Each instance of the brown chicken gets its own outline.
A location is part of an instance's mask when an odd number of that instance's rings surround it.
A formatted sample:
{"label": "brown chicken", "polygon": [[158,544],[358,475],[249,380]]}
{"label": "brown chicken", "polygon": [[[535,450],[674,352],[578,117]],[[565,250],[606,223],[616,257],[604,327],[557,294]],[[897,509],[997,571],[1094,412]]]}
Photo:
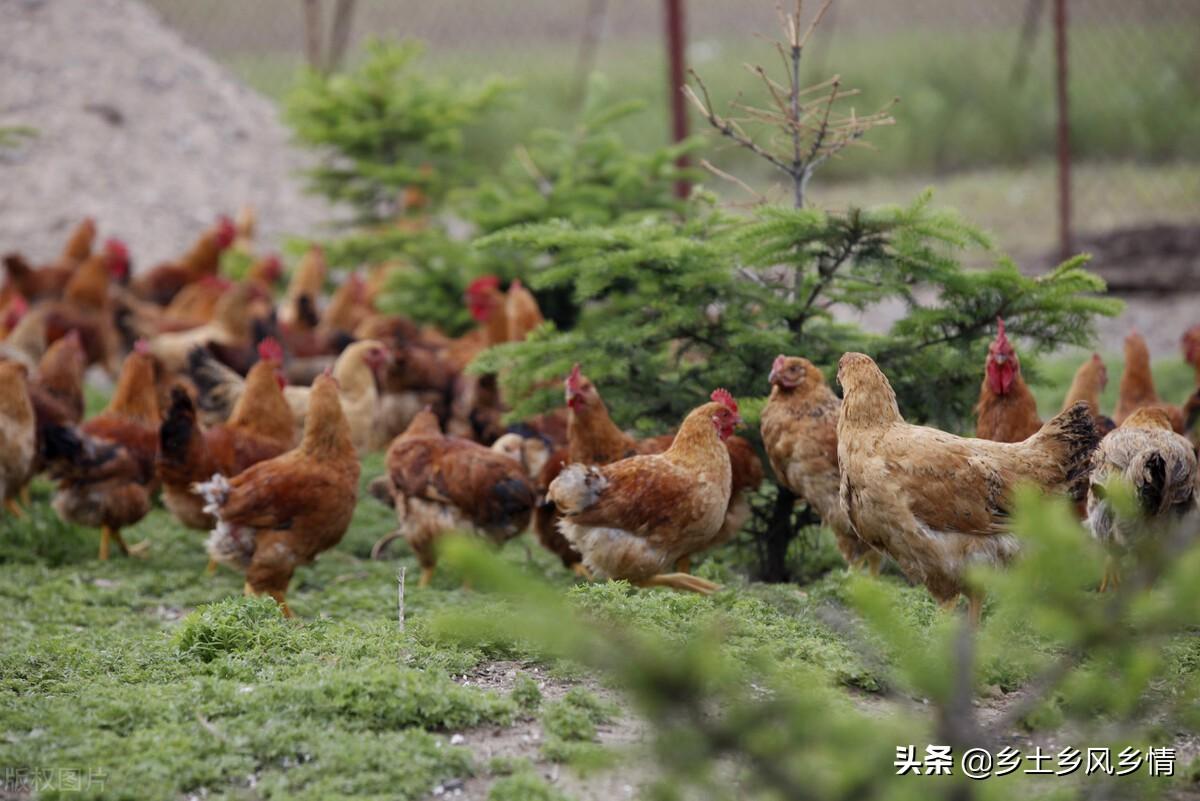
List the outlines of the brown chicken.
{"label": "brown chicken", "polygon": [[976,408],[977,422],[976,437],[997,442],[1021,442],[1039,430],[1042,424],[1037,412],[1036,400],[1023,379],[1017,354],[1007,337],[1003,320],[998,318],[998,330],[996,338],[989,346],[984,378]]}
{"label": "brown chicken", "polygon": [[79,330],[89,364],[99,364],[115,376],[120,356],[120,337],[114,321],[113,307],[110,298],[110,288],[114,280],[120,280],[128,273],[129,265],[127,254],[123,247],[110,240],[103,253],[92,256],[79,266],[64,290],[62,300],[40,303],[31,313],[44,315],[47,342],[53,342],[73,330]]}
{"label": "brown chicken", "polygon": [[349,334],[354,331],[360,323],[374,312],[367,297],[365,280],[359,275],[351,274],[334,292],[320,320],[317,331],[327,337],[337,333]]}
{"label": "brown chicken", "polygon": [[1036,435],[1018,444],[961,438],[932,428],[910,425],[901,417],[891,384],[868,355],[847,352],[839,362],[838,379],[844,391],[837,432],[842,506],[857,534],[871,546],[893,558],[911,581],[923,583],[942,605],[953,604],[964,590],[969,595],[971,619],[978,620],[982,597],[964,586],[964,573],[970,564],[1004,565],[1017,555],[1020,543],[1004,526],[1014,485],[1027,481],[1047,491],[1081,496],[1086,487],[1090,456],[1099,439],[1086,404],[1080,403],[1049,421]]}
{"label": "brown chicken", "polygon": [[828,386],[821,372],[808,359],[779,355],[774,361],[769,378],[772,387],[770,396],[761,416],[761,432],[767,455],[778,482],[810,506],[833,533],[839,550],[849,565],[867,564],[872,574],[878,574],[883,554],[869,547],[855,532],[841,506],[838,459],[837,424],[842,402]]}
{"label": "brown chicken", "polygon": [[499,289],[500,279],[493,275],[486,275],[472,281],[465,291],[465,300],[472,316],[480,325],[475,329],[447,344],[444,358],[458,372],[464,370],[478,354],[489,347],[506,342],[509,329],[506,311],[506,296]]}
{"label": "brown chicken", "polygon": [[74,229],[57,261],[37,268],[32,267],[19,253],[7,254],[4,259],[10,285],[29,301],[59,298],[78,265],[90,257],[96,232],[96,226],[93,218],[87,217]]}
{"label": "brown chicken", "polygon": [[446,533],[456,529],[476,533],[499,545],[516,536],[528,526],[535,500],[533,487],[519,463],[469,440],[443,435],[431,410],[423,410],[390,446],[387,453],[387,475],[373,485],[373,492],[382,500],[390,500],[396,512],[399,529],[376,543],[372,555],[377,559],[392,540],[404,536],[422,567],[420,586],[428,586],[436,567],[436,542]]}
{"label": "brown chicken", "polygon": [[[1120,427],[1104,438],[1092,456],[1092,469],[1087,500],[1087,518],[1092,534],[1111,551],[1099,591],[1120,585],[1118,562],[1121,554],[1147,544],[1146,539],[1167,537],[1183,524],[1195,529],[1200,508],[1196,452],[1188,440],[1174,432],[1166,411],[1160,407],[1143,407],[1133,412]],[[1109,502],[1107,482],[1119,476],[1131,485],[1137,504],[1137,516],[1132,519],[1119,518]]]}
{"label": "brown chicken", "polygon": [[712,401],[695,409],[685,418],[670,447],[662,454],[639,455],[601,466],[568,464],[550,485],[548,495],[564,517],[559,527],[572,546],[582,555],[584,567],[594,576],[627,580],[640,586],[662,586],[708,594],[720,589],[716,584],[685,573],[669,572],[682,558],[709,548],[720,536],[730,504],[732,480],[729,452],[723,443],[741,422],[737,405],[727,391],[716,390]]}
{"label": "brown chicken", "polygon": [[202,233],[190,250],[177,261],[164,263],[150,269],[132,279],[129,286],[135,296],[165,307],[186,286],[207,276],[218,275],[221,254],[232,245],[237,232],[231,219],[222,215],[212,227]]}
{"label": "brown chicken", "polygon": [[73,331],[49,347],[40,361],[35,375],[28,383],[28,392],[37,423],[37,452],[21,492],[22,501],[28,505],[28,482],[43,469],[44,431],[49,426],[75,426],[83,419],[85,403],[83,381],[86,359],[78,332]]}
{"label": "brown chicken", "polygon": [[126,554],[139,555],[149,544],[145,542],[133,547],[125,545],[120,530],[140,521],[150,509],[151,496],[157,484],[155,467],[160,419],[155,384],[153,359],[142,345],[125,360],[114,395],[105,410],[77,428],[50,426],[44,429],[45,460],[49,474],[59,482],[52,505],[63,520],[80,525],[101,528],[100,559],[107,560],[111,540]]}
{"label": "brown chicken", "polygon": [[277,457],[259,462],[230,479],[218,474],[195,487],[206,501],[204,511],[218,521],[207,543],[210,559],[246,573],[245,594],[268,594],[278,602],[286,616],[293,616],[286,600],[286,591],[297,566],[311,563],[317,555],[338,545],[348,528],[356,505],[360,468],[334,377],[321,375],[314,384],[303,437],[298,447]]}
{"label": "brown chicken", "polygon": [[282,351],[277,342],[267,339],[259,347],[260,360],[249,372],[244,390],[227,422],[208,429],[200,427],[192,400],[184,390],[177,388],[171,393],[171,404],[160,430],[160,446],[157,466],[162,484],[164,505],[187,527],[199,530],[211,529],[214,524],[212,517],[203,511],[204,501],[192,491],[194,484],[208,480],[216,473],[231,478],[255,463],[278,456],[295,445],[295,429],[291,411],[284,397],[281,367]]}
{"label": "brown chicken", "polygon": [[266,311],[262,289],[257,285],[247,281],[235,285],[217,299],[211,321],[203,325],[180,331],[164,333],[150,339],[150,350],[168,371],[179,372],[186,368],[191,350],[213,344],[225,346],[245,346],[250,344],[255,319]]}
{"label": "brown chicken", "polygon": [[[315,318],[315,304],[317,299],[321,297],[326,279],[327,267],[323,249],[319,246],[312,245],[298,263],[291,277],[279,310],[279,320],[282,327],[294,326],[303,321],[309,313]],[[301,302],[305,297],[309,306],[307,315],[301,307]],[[311,325],[316,326],[316,319],[311,319]]]}
{"label": "brown chicken", "polygon": [[1196,386],[1200,388],[1200,323],[1187,329],[1181,338],[1181,346],[1185,360],[1189,364],[1193,366],[1196,374]]}
{"label": "brown chicken", "polygon": [[1170,420],[1174,430],[1181,435],[1185,430],[1185,420],[1183,411],[1180,407],[1163,402],[1156,391],[1150,365],[1150,356],[1145,340],[1139,332],[1133,331],[1125,337],[1124,350],[1125,363],[1120,382],[1117,405],[1113,417],[1118,428],[1137,409],[1148,407],[1157,407],[1162,408]]}
{"label": "brown chicken", "polygon": [[21,364],[9,361],[0,361],[0,495],[7,511],[17,517],[24,516],[15,500],[28,481],[36,454],[36,419],[27,389],[27,368]]}
{"label": "brown chicken", "polygon": [[534,295],[524,286],[520,280],[514,279],[510,285],[505,297],[505,315],[507,327],[506,342],[521,342],[535,329],[545,321]]}
{"label": "brown chicken", "polygon": [[[389,362],[388,350],[379,342],[369,340],[355,343],[344,350],[332,367],[332,376],[336,379],[344,412],[349,424],[355,446],[362,452],[381,447],[379,432],[380,409],[378,384]],[[245,381],[236,373],[218,362],[204,349],[195,349],[189,357],[188,372],[200,392],[198,405],[209,414],[210,423],[227,420],[244,391]],[[287,386],[284,393],[299,433],[304,430],[311,394],[310,387]]]}
{"label": "brown chicken", "polygon": [[1081,364],[1074,375],[1070,386],[1065,396],[1062,408],[1064,410],[1081,401],[1087,403],[1090,412],[1097,421],[1102,417],[1099,400],[1101,394],[1107,386],[1108,376],[1106,366],[1098,353],[1094,353]]}

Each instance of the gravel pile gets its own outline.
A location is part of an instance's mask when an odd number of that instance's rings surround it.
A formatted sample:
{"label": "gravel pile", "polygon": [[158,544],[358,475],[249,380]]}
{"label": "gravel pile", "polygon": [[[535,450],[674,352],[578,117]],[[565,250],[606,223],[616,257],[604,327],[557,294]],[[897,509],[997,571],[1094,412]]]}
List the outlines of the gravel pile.
{"label": "gravel pile", "polygon": [[36,260],[55,256],[68,229],[84,215],[96,216],[102,235],[117,235],[128,241],[137,265],[145,266],[178,254],[220,213],[234,214],[245,203],[258,211],[260,241],[274,246],[287,234],[310,235],[334,216],[325,202],[304,193],[299,175],[307,156],[292,146],[274,105],[242,84],[205,54],[183,41],[156,13],[134,0],[0,0],[0,26],[5,42],[0,58],[0,127],[22,126],[36,129],[36,137],[0,150],[0,252],[17,248]]}

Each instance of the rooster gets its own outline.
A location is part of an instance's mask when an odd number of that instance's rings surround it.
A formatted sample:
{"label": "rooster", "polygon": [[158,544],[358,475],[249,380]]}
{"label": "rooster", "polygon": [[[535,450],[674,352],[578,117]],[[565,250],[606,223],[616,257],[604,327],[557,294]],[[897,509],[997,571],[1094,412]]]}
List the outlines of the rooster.
{"label": "rooster", "polygon": [[559,530],[582,556],[584,567],[594,576],[627,580],[640,586],[661,586],[707,594],[720,589],[716,584],[681,572],[669,572],[682,558],[710,547],[720,536],[729,506],[732,485],[730,455],[724,444],[741,421],[736,403],[728,392],[720,388],[712,393],[712,401],[693,410],[683,421],[670,447],[661,454],[639,455],[601,466],[568,464],[549,486],[548,495],[563,516]]}
{"label": "rooster", "polygon": [[126,555],[140,555],[148,546],[147,542],[127,547],[119,530],[139,522],[149,512],[151,496],[157,484],[155,466],[158,445],[159,411],[155,385],[154,362],[143,342],[138,347],[125,361],[113,396],[105,410],[78,427],[49,426],[44,429],[44,456],[49,474],[59,482],[52,505],[63,520],[80,525],[101,528],[100,560],[108,560],[110,542],[114,542]]}
{"label": "rooster", "polygon": [[295,442],[295,430],[291,411],[284,397],[281,371],[282,351],[277,342],[268,338],[259,345],[260,360],[247,376],[245,389],[226,423],[205,430],[199,425],[192,400],[183,389],[176,387],[171,394],[171,404],[160,429],[160,446],[157,466],[163,489],[163,503],[184,525],[197,530],[210,530],[215,522],[203,509],[203,501],[191,490],[194,484],[208,479],[218,473],[228,478],[263,460],[275,457],[291,449]]}
{"label": "rooster", "polygon": [[422,568],[420,586],[429,585],[436,563],[436,543],[446,532],[457,529],[475,532],[500,545],[527,528],[535,501],[534,491],[520,464],[512,459],[468,440],[442,434],[436,417],[427,409],[417,414],[408,428],[390,446],[387,453],[387,475],[372,488],[377,497],[393,505],[399,522],[399,530],[377,542],[372,552],[373,558],[379,558],[390,541],[403,536],[415,553]]}
{"label": "rooster", "polygon": [[15,500],[27,482],[34,462],[36,450],[36,422],[34,410],[27,389],[27,368],[22,364],[9,361],[0,361],[0,490],[6,510],[15,517],[23,517],[22,511]]}
{"label": "rooster", "polygon": [[[1080,497],[1085,489],[1090,457],[1098,438],[1087,405],[1081,402],[1049,421],[1037,434],[1020,443],[1004,443],[962,438],[935,429],[907,424],[901,416],[892,386],[873,361],[862,353],[845,353],[839,363],[838,379],[843,389],[843,401],[837,429],[841,505],[855,531],[866,543],[892,557],[911,581],[923,583],[942,605],[952,605],[965,590],[964,574],[971,563],[1004,565],[1017,555],[1020,544],[1005,527],[1013,486],[1027,481],[1049,492],[1064,492]],[[968,590],[971,620],[979,620],[982,597]]]}
{"label": "rooster", "polygon": [[761,416],[761,433],[769,461],[779,483],[807,503],[833,533],[839,550],[849,565],[856,566],[865,562],[873,575],[878,574],[883,556],[864,542],[855,532],[841,506],[838,460],[837,427],[841,401],[828,386],[821,372],[808,359],[779,355],[774,361],[769,377],[772,389]]}
{"label": "rooster", "polygon": [[298,447],[274,458],[259,462],[231,478],[217,474],[194,487],[206,502],[203,510],[217,521],[207,543],[210,559],[246,573],[245,593],[249,595],[268,594],[277,601],[286,617],[293,616],[285,596],[296,567],[313,562],[317,555],[338,545],[348,528],[355,508],[360,467],[339,397],[336,378],[323,374],[314,381],[303,437]]}
{"label": "rooster", "polygon": [[989,346],[984,378],[976,408],[977,422],[976,437],[997,442],[1021,442],[1039,430],[1042,424],[1038,416],[1036,400],[1023,379],[1017,354],[1006,335],[1004,321],[998,318],[998,330],[996,338]]}
{"label": "rooster", "polygon": [[1138,331],[1133,331],[1125,337],[1124,346],[1125,363],[1120,382],[1117,405],[1113,417],[1118,428],[1137,409],[1147,407],[1160,407],[1166,413],[1175,431],[1181,434],[1185,432],[1185,421],[1183,412],[1180,407],[1162,402],[1156,390],[1150,366],[1150,357],[1147,345],[1142,335]]}
{"label": "rooster", "polygon": [[[1087,499],[1087,520],[1093,536],[1111,550],[1100,592],[1120,584],[1117,562],[1120,553],[1143,543],[1147,537],[1157,538],[1170,533],[1187,518],[1195,529],[1199,507],[1197,496],[1197,458],[1191,443],[1175,432],[1166,411],[1160,407],[1144,407],[1135,411],[1114,431],[1104,438],[1092,457],[1092,469]],[[1119,475],[1132,485],[1137,503],[1137,518],[1120,519],[1109,502],[1107,481]]]}

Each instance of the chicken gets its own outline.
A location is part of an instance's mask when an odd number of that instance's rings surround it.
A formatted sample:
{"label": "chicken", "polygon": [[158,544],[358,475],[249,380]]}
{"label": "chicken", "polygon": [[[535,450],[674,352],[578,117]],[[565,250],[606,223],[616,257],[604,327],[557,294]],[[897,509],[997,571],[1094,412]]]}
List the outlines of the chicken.
{"label": "chicken", "polygon": [[28,482],[43,469],[44,431],[51,426],[75,426],[83,419],[85,403],[83,384],[86,357],[78,332],[72,331],[47,349],[38,364],[36,373],[28,383],[28,392],[36,420],[36,453],[25,481],[20,490],[22,501],[28,505]]}
{"label": "chicken", "polygon": [[9,253],[3,258],[10,285],[29,301],[59,298],[78,265],[91,256],[96,230],[95,221],[88,216],[72,232],[58,260],[53,263],[37,268],[31,267],[19,253]]}
{"label": "chicken", "polygon": [[15,517],[22,517],[23,513],[17,503],[17,497],[27,482],[31,472],[36,452],[36,422],[34,412],[27,388],[27,369],[23,364],[9,361],[0,361],[0,490],[5,508]]}
{"label": "chicken", "polygon": [[205,430],[199,425],[192,400],[182,388],[172,390],[170,407],[160,429],[159,453],[157,467],[162,484],[164,505],[187,527],[200,530],[212,529],[214,521],[203,509],[203,500],[192,491],[193,484],[210,479],[215,473],[231,478],[254,464],[280,455],[293,447],[296,440],[292,413],[284,397],[281,368],[282,351],[277,342],[267,339],[259,347],[260,360],[249,372],[244,390],[227,422]]}
{"label": "chicken", "polygon": [[841,401],[828,386],[821,372],[808,359],[779,355],[773,363],[769,378],[772,388],[768,401],[761,415],[761,433],[768,459],[779,483],[808,505],[834,534],[838,549],[851,567],[866,563],[872,574],[878,574],[883,555],[869,546],[858,536],[841,506],[837,432]]}
{"label": "chicken", "polygon": [[392,500],[399,525],[398,530],[376,543],[371,556],[379,558],[390,541],[403,536],[413,550],[422,568],[420,586],[429,585],[436,563],[436,543],[441,536],[452,530],[471,531],[499,545],[516,536],[528,526],[535,501],[533,486],[518,462],[471,441],[442,434],[436,416],[427,409],[417,414],[408,428],[389,445],[386,461],[387,477],[375,485],[374,492]]}
{"label": "chicken", "polygon": [[339,397],[336,378],[323,374],[314,383],[303,436],[296,449],[258,463],[229,479],[217,473],[194,488],[206,501],[203,510],[217,521],[206,545],[211,559],[246,573],[245,594],[268,594],[277,601],[288,618],[293,615],[286,601],[286,591],[297,566],[311,563],[317,555],[336,546],[347,532],[356,504],[360,467]]}
{"label": "chicken", "polygon": [[231,247],[237,252],[254,256],[254,241],[257,231],[257,215],[255,209],[249,205],[245,205],[239,209],[234,225],[235,236]]}
{"label": "chicken", "polygon": [[1193,366],[1196,374],[1196,386],[1200,388],[1200,323],[1189,328],[1181,337],[1181,346],[1185,360],[1189,364]]}
{"label": "chicken", "polygon": [[1064,492],[1080,498],[1085,490],[1090,455],[1098,439],[1087,405],[1081,402],[1047,422],[1038,433],[1021,443],[1002,443],[958,437],[932,428],[910,425],[902,419],[891,384],[868,355],[847,352],[839,362],[838,379],[843,389],[843,401],[837,429],[841,505],[855,531],[867,544],[892,557],[911,581],[923,583],[938,602],[950,606],[964,590],[969,594],[971,618],[979,619],[982,597],[964,586],[964,574],[970,564],[1006,565],[1019,551],[1016,537],[1004,527],[1014,485],[1027,481],[1047,492]]}
{"label": "chicken", "polygon": [[548,495],[564,517],[558,525],[569,543],[582,555],[584,567],[594,576],[627,580],[640,586],[661,586],[707,594],[717,591],[718,585],[685,573],[667,572],[684,557],[710,547],[720,535],[730,503],[732,478],[729,452],[723,443],[741,422],[736,403],[725,389],[713,392],[712,401],[693,410],[683,422],[670,447],[662,454],[640,455],[599,466],[569,463],[549,486]]}
{"label": "chicken", "polygon": [[1147,407],[1161,407],[1170,419],[1174,431],[1181,434],[1185,432],[1185,421],[1183,412],[1180,407],[1162,402],[1155,388],[1150,366],[1150,356],[1145,340],[1139,332],[1133,331],[1125,337],[1124,350],[1125,363],[1120,382],[1117,405],[1113,417],[1118,428],[1137,409]]}
{"label": "chicken", "polygon": [[366,287],[364,279],[356,274],[350,274],[332,295],[318,326],[318,331],[328,337],[335,333],[349,334],[355,330],[361,322],[375,312],[366,296]]}
{"label": "chicken", "polygon": [[544,319],[536,300],[530,291],[524,287],[520,280],[514,279],[510,285],[505,298],[505,320],[507,327],[506,342],[522,342],[528,334],[543,323]]}
{"label": "chicken", "polygon": [[[1092,468],[1087,499],[1087,520],[1093,535],[1109,549],[1110,553],[1100,591],[1120,585],[1118,560],[1121,553],[1146,543],[1147,538],[1157,539],[1169,534],[1185,523],[1194,531],[1197,525],[1198,491],[1197,457],[1191,443],[1184,437],[1174,432],[1168,413],[1162,407],[1144,407],[1135,411],[1115,430],[1104,438],[1092,456]],[[1137,505],[1137,517],[1132,519],[1119,518],[1109,501],[1107,481],[1119,476],[1132,486]]]}
{"label": "chicken", "polygon": [[283,264],[278,254],[270,253],[256,259],[247,272],[246,280],[258,284],[264,291],[269,293],[280,281],[284,273]]}
{"label": "chicken", "polygon": [[527,477],[533,479],[541,473],[551,456],[551,447],[549,441],[535,433],[527,434],[511,430],[499,438],[490,446],[493,451],[507,456],[520,464]]}
{"label": "chicken", "polygon": [[0,358],[20,362],[30,370],[35,369],[47,346],[48,313],[45,305],[30,311],[26,311],[14,325],[5,327],[9,329],[0,346]]}
{"label": "chicken", "polygon": [[381,411],[381,428],[391,439],[403,432],[418,412],[429,405],[442,420],[448,413],[450,395],[458,374],[441,358],[436,349],[419,342],[409,342],[401,345],[393,350],[382,384]]}
{"label": "chicken", "polygon": [[201,326],[182,331],[162,334],[150,340],[150,350],[168,371],[175,372],[182,371],[188,363],[189,353],[198,346],[202,347],[212,343],[228,346],[249,344],[253,330],[253,321],[257,313],[255,302],[262,299],[262,291],[257,285],[243,281],[221,296],[216,305],[211,322]]}
{"label": "chicken", "polygon": [[[282,326],[292,326],[302,319],[300,304],[302,298],[307,297],[309,303],[313,305],[323,292],[327,270],[323,249],[316,245],[312,245],[298,263],[289,283],[279,310],[279,320]],[[315,315],[315,307],[311,309]]]}
{"label": "chicken", "polygon": [[227,216],[221,216],[214,225],[202,233],[189,251],[178,261],[161,264],[135,277],[130,283],[130,289],[135,296],[165,307],[186,286],[207,276],[218,275],[221,254],[232,245],[236,235],[236,229],[232,221]]}
{"label": "chicken", "polygon": [[44,429],[44,456],[49,474],[59,482],[52,505],[63,520],[80,525],[102,528],[99,559],[107,560],[111,540],[127,555],[140,555],[149,544],[144,542],[132,547],[125,544],[119,529],[138,523],[148,512],[152,493],[157,485],[155,466],[160,418],[154,375],[154,360],[142,343],[125,361],[114,394],[105,410],[79,427],[49,426]]}
{"label": "chicken", "polygon": [[[378,431],[380,408],[378,386],[378,377],[387,366],[389,358],[386,348],[377,341],[368,340],[356,343],[345,349],[332,368],[332,375],[337,380],[344,412],[349,422],[355,447],[364,452],[380,446]],[[207,413],[209,422],[226,421],[244,390],[245,382],[238,374],[218,362],[204,349],[194,349],[188,358],[188,372],[199,391],[198,406]],[[284,392],[298,430],[304,431],[311,391],[309,387],[288,386]]]}
{"label": "chicken", "polygon": [[1101,413],[1099,402],[1100,395],[1106,387],[1108,379],[1107,368],[1099,354],[1093,353],[1077,370],[1063,402],[1062,411],[1081,401],[1087,403],[1100,435],[1105,435],[1115,427],[1115,423],[1109,418]]}
{"label": "chicken", "polygon": [[499,289],[499,277],[492,275],[486,275],[472,281],[465,291],[465,299],[470,313],[480,326],[463,336],[449,342],[446,348],[445,359],[458,372],[464,370],[478,354],[489,347],[506,342],[509,329],[506,310],[507,298]]}
{"label": "chicken", "polygon": [[61,300],[43,302],[30,312],[44,315],[47,342],[53,342],[73,330],[79,330],[89,364],[100,364],[114,376],[117,371],[120,347],[120,337],[114,321],[113,307],[110,298],[110,288],[113,282],[128,274],[129,264],[127,252],[121,243],[110,240],[102,254],[94,255],[80,265],[65,288]]}
{"label": "chicken", "polygon": [[1039,430],[1042,424],[1038,416],[1036,400],[1023,379],[1017,354],[1007,337],[1003,320],[998,318],[998,330],[996,338],[989,346],[984,378],[976,408],[977,422],[976,437],[997,442],[1021,442]]}
{"label": "chicken", "polygon": [[[564,383],[566,392],[568,456],[569,462],[590,465],[605,464],[638,454],[652,454],[664,452],[671,446],[675,435],[669,434],[636,440],[623,432],[614,424],[595,386],[580,371],[580,366],[576,364]],[[731,436],[724,441],[731,460],[732,478],[730,506],[720,534],[708,547],[722,544],[732,538],[747,520],[750,513],[748,493],[760,486],[763,476],[762,463],[750,444],[738,436]],[[542,540],[546,547],[562,556],[561,545],[552,542],[557,535],[547,532]],[[691,554],[685,554],[677,566],[678,572],[688,572]]]}

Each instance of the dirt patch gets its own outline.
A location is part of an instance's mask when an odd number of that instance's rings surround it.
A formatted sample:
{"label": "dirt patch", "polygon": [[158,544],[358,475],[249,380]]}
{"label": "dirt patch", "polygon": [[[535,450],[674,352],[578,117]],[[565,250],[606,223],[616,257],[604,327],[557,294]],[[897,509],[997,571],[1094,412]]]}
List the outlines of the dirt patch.
{"label": "dirt patch", "polygon": [[[526,759],[532,762],[539,776],[572,798],[581,800],[612,801],[637,797],[640,784],[646,781],[650,773],[648,764],[631,756],[645,753],[645,749],[635,747],[645,739],[645,725],[640,721],[627,715],[597,727],[598,740],[602,745],[619,750],[624,754],[618,769],[580,776],[568,767],[545,760],[540,753],[544,735],[540,721],[535,718],[522,718],[510,726],[486,726],[451,734],[451,743],[471,749],[478,767],[485,768],[492,758]],[[628,706],[617,694],[592,679],[569,681],[549,676],[543,668],[502,661],[483,665],[457,681],[461,684],[506,694],[511,692],[517,675],[523,672],[536,680],[545,703],[561,699],[572,687],[581,687],[622,709]],[[487,775],[449,783],[434,789],[433,797],[484,801],[495,779]]]}
{"label": "dirt patch", "polygon": [[189,45],[154,12],[134,0],[10,0],[2,10],[6,44],[0,54],[0,127],[29,127],[37,134],[0,150],[0,169],[6,190],[0,194],[0,250],[18,249],[37,260],[56,255],[69,228],[85,215],[95,215],[104,234],[126,238],[139,266],[174,256],[220,213],[232,213],[246,203],[258,209],[261,238],[274,246],[285,232],[304,234],[333,216],[323,201],[304,195],[297,173],[306,157],[294,148],[273,104],[244,86],[202,52]]}

